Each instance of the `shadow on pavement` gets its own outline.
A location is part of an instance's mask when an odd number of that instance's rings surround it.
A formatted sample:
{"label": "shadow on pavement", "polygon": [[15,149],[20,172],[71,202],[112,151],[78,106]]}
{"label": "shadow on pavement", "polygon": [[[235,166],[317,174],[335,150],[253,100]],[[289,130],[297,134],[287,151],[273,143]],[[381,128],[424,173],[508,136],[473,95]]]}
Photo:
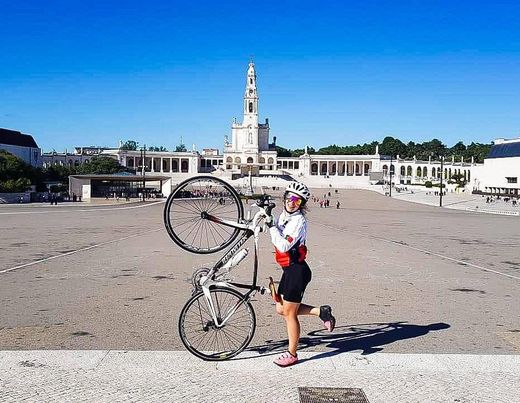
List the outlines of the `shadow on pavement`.
{"label": "shadow on pavement", "polygon": [[[305,349],[317,346],[326,346],[329,350],[313,357],[312,359],[318,359],[328,357],[347,352],[361,350],[363,356],[384,350],[383,346],[402,340],[424,336],[431,331],[448,329],[450,325],[446,323],[435,323],[427,325],[416,325],[405,322],[393,322],[389,323],[371,323],[337,327],[331,334],[322,330],[311,331],[307,335],[300,338],[299,351],[304,351]],[[287,338],[283,340],[266,340],[266,344],[254,346],[247,349],[249,351],[253,351],[263,354],[275,354],[286,349],[288,344]]]}

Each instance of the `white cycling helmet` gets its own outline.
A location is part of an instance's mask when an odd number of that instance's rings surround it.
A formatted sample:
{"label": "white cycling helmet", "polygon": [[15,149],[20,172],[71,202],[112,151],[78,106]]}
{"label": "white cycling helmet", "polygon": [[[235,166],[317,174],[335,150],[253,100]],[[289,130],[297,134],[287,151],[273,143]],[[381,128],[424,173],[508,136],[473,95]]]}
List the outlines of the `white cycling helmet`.
{"label": "white cycling helmet", "polygon": [[303,198],[303,199],[306,203],[309,199],[311,195],[309,190],[305,184],[298,182],[292,182],[286,187],[285,191],[286,193],[288,192],[293,193]]}

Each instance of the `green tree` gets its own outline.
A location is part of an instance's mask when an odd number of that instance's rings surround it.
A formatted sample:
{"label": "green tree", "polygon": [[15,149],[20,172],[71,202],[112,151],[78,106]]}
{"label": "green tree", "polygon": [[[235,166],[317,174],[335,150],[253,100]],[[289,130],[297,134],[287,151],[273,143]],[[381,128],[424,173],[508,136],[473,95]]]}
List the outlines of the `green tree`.
{"label": "green tree", "polygon": [[320,148],[317,152],[317,154],[326,155],[337,155],[342,154],[342,147],[340,147],[334,144],[326,147]]}
{"label": "green tree", "polygon": [[406,145],[399,140],[400,139],[395,139],[390,136],[386,136],[383,140],[379,149],[380,154],[389,155],[396,157],[398,155],[402,156],[406,154]]}
{"label": "green tree", "polygon": [[4,181],[0,181],[0,192],[9,193],[25,192],[30,188],[31,184],[30,180],[26,178],[19,178],[17,179],[9,179]]}
{"label": "green tree", "polygon": [[163,146],[157,147],[158,146],[152,146],[148,148],[148,151],[161,152],[169,151]]}
{"label": "green tree", "polygon": [[425,154],[422,159],[427,159],[428,156],[432,156],[435,158],[439,158],[437,157],[442,156],[446,157],[448,153],[447,154],[447,150],[446,146],[439,140],[437,139],[433,139],[430,141],[422,143],[423,149],[424,147],[424,152]]}
{"label": "green tree", "polygon": [[[291,152],[291,156],[294,157],[298,157],[304,154],[305,153],[305,149],[304,148],[302,149],[288,150]],[[308,150],[308,154],[315,154],[316,152],[316,150],[312,147],[308,147],[307,152]]]}
{"label": "green tree", "polygon": [[305,153],[305,149],[296,149],[291,151],[291,156],[294,157],[298,157],[304,154]]}
{"label": "green tree", "polygon": [[76,174],[76,167],[69,167],[56,164],[44,169],[43,173],[47,181],[57,181],[65,183],[68,182],[68,176]]}
{"label": "green tree", "polygon": [[120,148],[121,150],[136,151],[138,147],[138,143],[136,141],[132,140],[127,140]]}
{"label": "green tree", "polygon": [[[451,155],[457,155],[456,159],[460,160],[460,156],[464,156],[465,161],[469,161],[471,157],[475,157],[475,162],[482,162],[489,153],[491,146],[487,144],[473,143],[466,147],[463,142],[459,142],[449,149],[439,139],[434,139],[420,143],[416,143],[412,141],[405,144],[400,140],[387,135],[379,146],[379,153],[383,155],[391,155],[395,158],[398,155],[403,158],[413,158],[414,156],[419,160],[428,160],[430,156],[437,160],[441,156],[447,157]],[[317,151],[311,147],[307,148],[310,154],[334,155],[370,155],[375,153],[375,149],[378,142],[374,141],[373,142],[348,146],[340,146],[335,144],[321,148]],[[289,157],[287,156],[299,157],[304,153],[304,149],[299,149],[291,150],[280,146],[276,146],[279,157]]]}
{"label": "green tree", "polygon": [[33,183],[38,186],[42,183],[42,174],[41,169],[35,168],[25,162],[21,159],[10,153],[4,150],[0,150],[0,192],[22,192],[27,190]]}
{"label": "green tree", "polygon": [[107,156],[94,156],[88,164],[84,164],[78,167],[77,172],[79,174],[112,174],[122,172],[126,170],[125,166],[120,165],[117,160],[111,157]]}
{"label": "green tree", "polygon": [[461,159],[464,155],[466,151],[466,147],[462,141],[458,141],[454,146],[447,150],[447,154],[449,155],[453,155],[454,156],[456,161],[460,161]]}
{"label": "green tree", "polygon": [[470,161],[472,156],[473,158],[474,156],[475,162],[479,163],[483,163],[485,159],[491,150],[492,144],[486,144],[476,143],[472,142],[466,149],[464,153],[464,157],[465,161]]}
{"label": "green tree", "polygon": [[292,155],[291,150],[277,145],[275,148],[279,157],[291,157]]}
{"label": "green tree", "polygon": [[175,151],[176,152],[186,152],[187,150],[185,144],[181,143],[180,144],[176,146]]}
{"label": "green tree", "polygon": [[466,180],[463,174],[460,174],[456,173],[451,175],[450,181],[454,183],[457,183],[458,187],[462,187],[465,186],[467,181]]}

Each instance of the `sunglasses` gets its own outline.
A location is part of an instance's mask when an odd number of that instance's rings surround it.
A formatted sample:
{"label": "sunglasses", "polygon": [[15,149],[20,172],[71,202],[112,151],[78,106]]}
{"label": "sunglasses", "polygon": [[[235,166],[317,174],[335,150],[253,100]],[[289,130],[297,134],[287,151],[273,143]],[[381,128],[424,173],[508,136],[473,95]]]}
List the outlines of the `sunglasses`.
{"label": "sunglasses", "polygon": [[300,206],[302,203],[303,199],[297,196],[291,195],[285,197],[285,201],[289,201],[297,206]]}

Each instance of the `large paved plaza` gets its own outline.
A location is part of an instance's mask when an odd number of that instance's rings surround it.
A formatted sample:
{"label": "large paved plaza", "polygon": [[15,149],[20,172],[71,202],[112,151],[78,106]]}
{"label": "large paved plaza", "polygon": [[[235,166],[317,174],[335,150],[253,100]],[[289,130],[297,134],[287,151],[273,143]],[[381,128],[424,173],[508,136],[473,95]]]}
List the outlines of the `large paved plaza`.
{"label": "large paved plaza", "polygon": [[[368,191],[340,190],[337,196],[333,192],[331,206],[340,201],[341,209],[310,204],[308,246],[313,278],[304,298],[308,304],[332,304],[338,323],[333,334],[325,334],[316,318],[302,318],[301,351],[315,357],[312,365],[331,357],[341,358],[360,353],[369,358],[372,353],[418,354],[517,355],[520,351],[520,243],[519,218],[444,209],[393,199]],[[10,361],[7,350],[111,350],[184,351],[177,330],[178,313],[192,290],[187,281],[193,269],[210,265],[217,256],[189,254],[176,246],[168,237],[162,223],[163,202],[145,204],[50,206],[1,206],[0,211],[0,304],[0,350],[4,350],[3,363]],[[247,354],[259,354],[263,357],[285,349],[286,338],[283,320],[276,315],[269,296],[257,295],[253,304],[257,315],[257,331]],[[269,276],[280,277],[268,238],[262,237],[260,280],[266,283]],[[247,279],[251,273],[249,257],[236,271],[238,279]]]}

